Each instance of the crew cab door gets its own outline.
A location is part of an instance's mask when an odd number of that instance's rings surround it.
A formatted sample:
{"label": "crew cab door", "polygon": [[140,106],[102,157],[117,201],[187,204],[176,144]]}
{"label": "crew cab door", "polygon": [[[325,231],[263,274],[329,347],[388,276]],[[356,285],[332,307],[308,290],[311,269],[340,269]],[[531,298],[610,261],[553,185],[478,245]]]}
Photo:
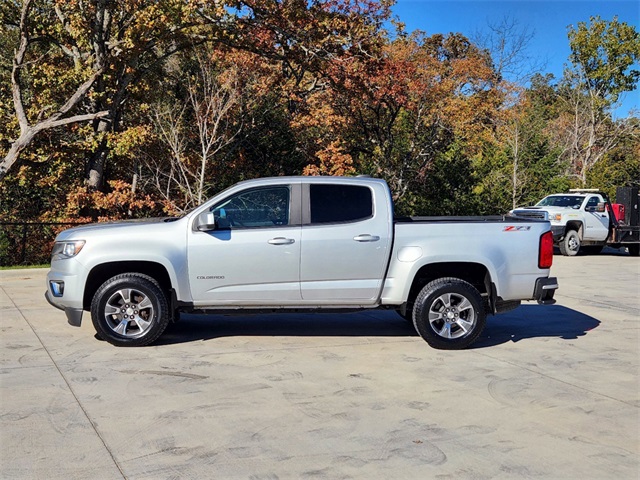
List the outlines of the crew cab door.
{"label": "crew cab door", "polygon": [[604,211],[598,211],[598,204],[604,204],[604,199],[598,195],[590,196],[585,205],[585,229],[583,233],[583,240],[602,241],[606,240],[609,234],[609,225],[610,223],[609,214],[605,208]]}
{"label": "crew cab door", "polygon": [[[299,287],[299,269],[301,229],[300,222],[300,184],[284,184],[250,188],[233,194],[215,203],[200,214],[193,229],[189,232],[188,247],[189,278],[194,305],[266,305],[299,304],[301,299]],[[216,224],[206,231],[198,231],[198,221],[201,229],[207,214]]]}
{"label": "crew cab door", "polygon": [[300,268],[301,292],[304,303],[335,304],[355,304],[366,305],[375,303],[379,296],[390,252],[393,227],[390,211],[390,199],[381,188],[359,184],[337,184],[312,182],[303,186],[303,209],[302,244]]}

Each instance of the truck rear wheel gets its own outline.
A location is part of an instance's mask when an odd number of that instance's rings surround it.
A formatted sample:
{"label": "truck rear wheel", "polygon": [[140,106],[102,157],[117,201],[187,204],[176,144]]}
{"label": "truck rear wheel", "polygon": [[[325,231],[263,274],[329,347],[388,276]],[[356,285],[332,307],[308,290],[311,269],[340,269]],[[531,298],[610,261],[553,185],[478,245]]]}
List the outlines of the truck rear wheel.
{"label": "truck rear wheel", "polygon": [[420,292],[414,303],[414,326],[422,338],[433,348],[447,350],[457,350],[466,348],[479,337],[486,323],[486,316],[481,295],[476,288],[469,283],[460,279],[447,277],[435,280],[427,284]]}
{"label": "truck rear wheel", "polygon": [[628,251],[631,257],[632,256],[636,257],[640,256],[640,244],[631,244],[627,246]]}
{"label": "truck rear wheel", "polygon": [[579,235],[577,231],[573,230],[570,230],[566,232],[565,236],[561,242],[560,240],[559,246],[560,252],[565,256],[575,256],[579,253],[581,243]]}
{"label": "truck rear wheel", "polygon": [[168,303],[165,294],[156,281],[149,276],[137,273],[126,273],[110,278],[96,291],[91,304],[91,317],[98,336],[116,346],[143,346],[152,343],[164,332],[170,319]]}

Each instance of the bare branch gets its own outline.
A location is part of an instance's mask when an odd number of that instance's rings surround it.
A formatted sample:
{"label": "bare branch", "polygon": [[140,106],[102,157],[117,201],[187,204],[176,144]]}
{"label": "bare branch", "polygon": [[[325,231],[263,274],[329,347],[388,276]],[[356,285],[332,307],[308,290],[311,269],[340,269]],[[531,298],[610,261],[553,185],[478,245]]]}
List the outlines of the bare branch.
{"label": "bare branch", "polygon": [[95,113],[74,116],[57,120],[55,120],[51,117],[43,122],[37,125],[33,128],[39,131],[44,130],[70,124],[94,120],[99,118],[103,118],[108,116],[110,112],[108,111],[103,111]]}
{"label": "bare branch", "polygon": [[89,90],[92,86],[98,77],[103,73],[102,69],[96,71],[81,85],[80,85],[76,91],[62,107],[53,115],[49,118],[59,118],[64,115],[66,115],[69,111],[73,109]]}
{"label": "bare branch", "polygon": [[521,25],[518,20],[507,15],[498,21],[490,21],[487,25],[488,31],[476,31],[472,36],[473,42],[488,51],[493,59],[494,67],[500,75],[507,78],[511,81],[522,84],[530,79],[532,75],[543,70],[547,62],[545,59],[536,58],[528,52],[536,31],[526,25]]}
{"label": "bare branch", "polygon": [[18,48],[15,53],[13,61],[13,66],[11,75],[12,89],[12,94],[14,106],[21,131],[23,134],[29,126],[24,107],[20,83],[20,72],[29,43],[28,28],[28,16],[32,0],[25,0],[21,9],[20,24],[20,40]]}

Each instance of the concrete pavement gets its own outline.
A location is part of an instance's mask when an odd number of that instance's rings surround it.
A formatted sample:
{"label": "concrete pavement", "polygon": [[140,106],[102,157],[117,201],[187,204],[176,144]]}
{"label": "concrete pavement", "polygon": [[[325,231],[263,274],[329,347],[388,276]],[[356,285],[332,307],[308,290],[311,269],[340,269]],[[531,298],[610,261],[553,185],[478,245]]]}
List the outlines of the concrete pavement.
{"label": "concrete pavement", "polygon": [[373,312],[343,315],[186,316],[152,347],[121,349],[97,340],[87,312],[81,328],[68,326],[63,313],[50,307],[43,297],[46,270],[0,271],[0,477],[4,479],[204,479],[392,478],[487,479],[541,478],[640,479],[640,260],[609,249],[602,256],[555,257],[552,273],[559,277],[558,305],[544,307],[532,303],[491,319],[482,337],[470,350],[451,352],[433,350],[394,312]]}

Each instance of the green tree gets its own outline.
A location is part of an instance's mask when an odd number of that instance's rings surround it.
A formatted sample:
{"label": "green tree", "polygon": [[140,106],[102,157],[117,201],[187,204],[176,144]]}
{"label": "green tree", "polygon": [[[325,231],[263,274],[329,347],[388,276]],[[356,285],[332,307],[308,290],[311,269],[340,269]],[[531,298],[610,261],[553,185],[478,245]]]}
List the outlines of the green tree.
{"label": "green tree", "polygon": [[555,125],[557,134],[556,143],[561,146],[564,155],[582,186],[586,185],[589,170],[631,132],[637,130],[637,125],[627,119],[613,119],[612,113],[621,95],[635,89],[640,77],[640,71],[634,68],[640,59],[640,37],[634,26],[618,21],[617,16],[610,22],[597,17],[591,17],[590,23],[580,22],[577,28],[570,28],[568,33],[571,50],[571,66],[566,69],[560,90],[565,106]]}
{"label": "green tree", "polygon": [[[613,201],[615,197],[616,188],[620,186],[631,186],[640,187],[640,139],[636,136],[628,135],[619,142],[617,146],[608,153],[598,164],[598,168],[594,168],[589,172],[588,179],[589,185],[596,187],[606,192]],[[638,126],[640,123],[640,119],[636,118],[630,120]]]}
{"label": "green tree", "polygon": [[551,74],[543,75],[537,74],[532,77],[530,87],[524,90],[516,89],[495,118],[491,136],[485,139],[481,154],[475,161],[475,176],[477,183],[473,191],[477,199],[478,213],[491,214],[503,213],[515,206],[530,205],[549,193],[563,191],[571,186],[570,178],[566,175],[567,165],[561,154],[561,149],[552,143],[552,126],[561,106],[557,87]]}
{"label": "green tree", "polygon": [[590,24],[579,22],[578,27],[569,29],[568,37],[572,53],[570,58],[573,65],[580,77],[581,85],[591,96],[605,107],[615,104],[622,93],[634,90],[640,77],[640,71],[636,69],[640,57],[640,37],[634,26],[621,22],[615,17],[609,22],[597,16],[590,18]]}

